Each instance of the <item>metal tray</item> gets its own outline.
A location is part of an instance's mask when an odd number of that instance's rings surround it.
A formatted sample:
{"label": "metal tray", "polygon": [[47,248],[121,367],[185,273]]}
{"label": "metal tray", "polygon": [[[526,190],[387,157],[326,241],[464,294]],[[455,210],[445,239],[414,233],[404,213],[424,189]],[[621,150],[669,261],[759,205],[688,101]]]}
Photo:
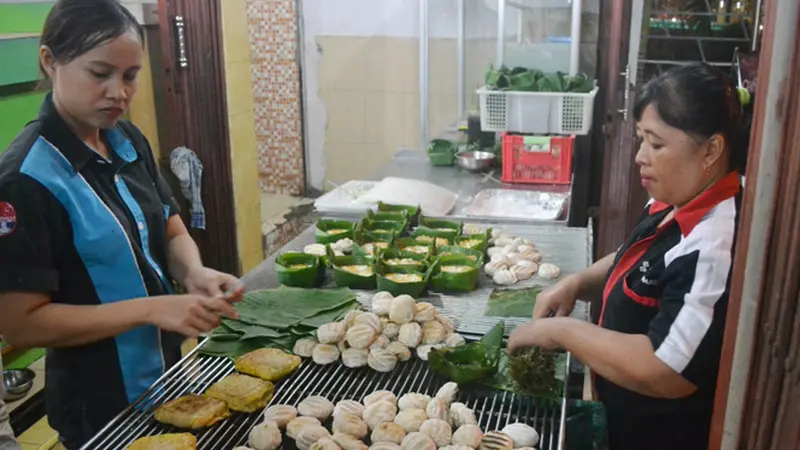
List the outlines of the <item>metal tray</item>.
{"label": "metal tray", "polygon": [[363,214],[371,206],[361,203],[356,203],[356,199],[376,186],[379,182],[375,181],[351,180],[318,198],[314,204],[316,210],[322,213],[355,214]]}
{"label": "metal tray", "polygon": [[468,206],[463,209],[463,214],[468,217],[484,217],[522,219],[542,221],[551,221],[560,219],[566,212],[565,206],[569,197],[568,194],[538,191],[530,191],[503,189],[487,189],[479,192]]}

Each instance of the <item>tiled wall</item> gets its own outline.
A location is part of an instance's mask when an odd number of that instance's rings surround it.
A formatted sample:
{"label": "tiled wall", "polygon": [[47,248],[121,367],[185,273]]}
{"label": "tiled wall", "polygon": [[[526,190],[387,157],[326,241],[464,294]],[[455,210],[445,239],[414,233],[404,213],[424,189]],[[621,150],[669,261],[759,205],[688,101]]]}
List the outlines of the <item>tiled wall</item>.
{"label": "tiled wall", "polygon": [[301,196],[304,191],[304,175],[301,114],[300,75],[297,59],[297,21],[295,0],[247,0],[247,13],[249,34],[249,47],[252,58],[252,91],[255,108],[256,140],[259,155],[258,166],[261,189],[266,192],[275,192]]}

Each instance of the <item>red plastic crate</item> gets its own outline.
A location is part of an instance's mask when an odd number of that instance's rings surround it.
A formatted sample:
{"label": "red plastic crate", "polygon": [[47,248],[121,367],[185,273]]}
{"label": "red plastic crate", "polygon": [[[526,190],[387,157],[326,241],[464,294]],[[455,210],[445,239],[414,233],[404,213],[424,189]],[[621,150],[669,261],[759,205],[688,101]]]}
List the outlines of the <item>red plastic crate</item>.
{"label": "red plastic crate", "polygon": [[506,133],[502,133],[502,181],[508,183],[557,184],[571,184],[572,158],[575,136],[530,136]]}

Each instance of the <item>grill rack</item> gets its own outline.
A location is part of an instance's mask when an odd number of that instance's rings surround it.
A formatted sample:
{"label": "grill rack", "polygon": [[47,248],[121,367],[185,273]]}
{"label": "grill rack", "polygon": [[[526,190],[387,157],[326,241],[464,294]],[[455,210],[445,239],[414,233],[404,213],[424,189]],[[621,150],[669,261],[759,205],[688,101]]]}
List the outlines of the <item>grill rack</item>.
{"label": "grill rack", "polygon": [[[410,361],[398,364],[393,372],[379,373],[367,368],[354,370],[346,368],[343,364],[320,366],[305,360],[291,376],[277,384],[276,393],[270,404],[283,404],[296,405],[310,395],[323,395],[334,403],[346,399],[363,400],[363,397],[377,390],[388,389],[399,397],[409,391],[433,396],[446,380],[428,369],[428,364],[415,358]],[[153,418],[153,412],[161,404],[185,394],[204,392],[210,385],[234,371],[234,364],[230,359],[197,355],[198,347],[162,376],[149,391],[115,418],[84,446],[82,450],[123,449],[140,437],[180,431],[158,423]],[[456,400],[465,404],[475,411],[481,430],[488,431],[501,429],[508,423],[523,422],[533,426],[540,434],[539,450],[562,450],[565,431],[566,383],[561,401],[549,401],[492,389],[480,388],[461,389]],[[249,432],[262,419],[260,413],[237,413],[208,429],[195,432],[198,450],[231,450],[236,446],[246,444]],[[295,449],[294,442],[284,437],[282,449]],[[569,360],[565,371],[569,374]]]}

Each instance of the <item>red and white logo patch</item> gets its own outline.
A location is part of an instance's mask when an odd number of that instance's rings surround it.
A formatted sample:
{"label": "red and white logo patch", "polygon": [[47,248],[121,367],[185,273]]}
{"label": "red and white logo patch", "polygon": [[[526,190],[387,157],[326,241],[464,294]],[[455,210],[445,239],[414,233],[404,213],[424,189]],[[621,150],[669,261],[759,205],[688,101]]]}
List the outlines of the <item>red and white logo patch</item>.
{"label": "red and white logo patch", "polygon": [[15,231],[17,223],[17,219],[15,209],[10,203],[4,202],[0,202],[0,237],[9,235]]}

